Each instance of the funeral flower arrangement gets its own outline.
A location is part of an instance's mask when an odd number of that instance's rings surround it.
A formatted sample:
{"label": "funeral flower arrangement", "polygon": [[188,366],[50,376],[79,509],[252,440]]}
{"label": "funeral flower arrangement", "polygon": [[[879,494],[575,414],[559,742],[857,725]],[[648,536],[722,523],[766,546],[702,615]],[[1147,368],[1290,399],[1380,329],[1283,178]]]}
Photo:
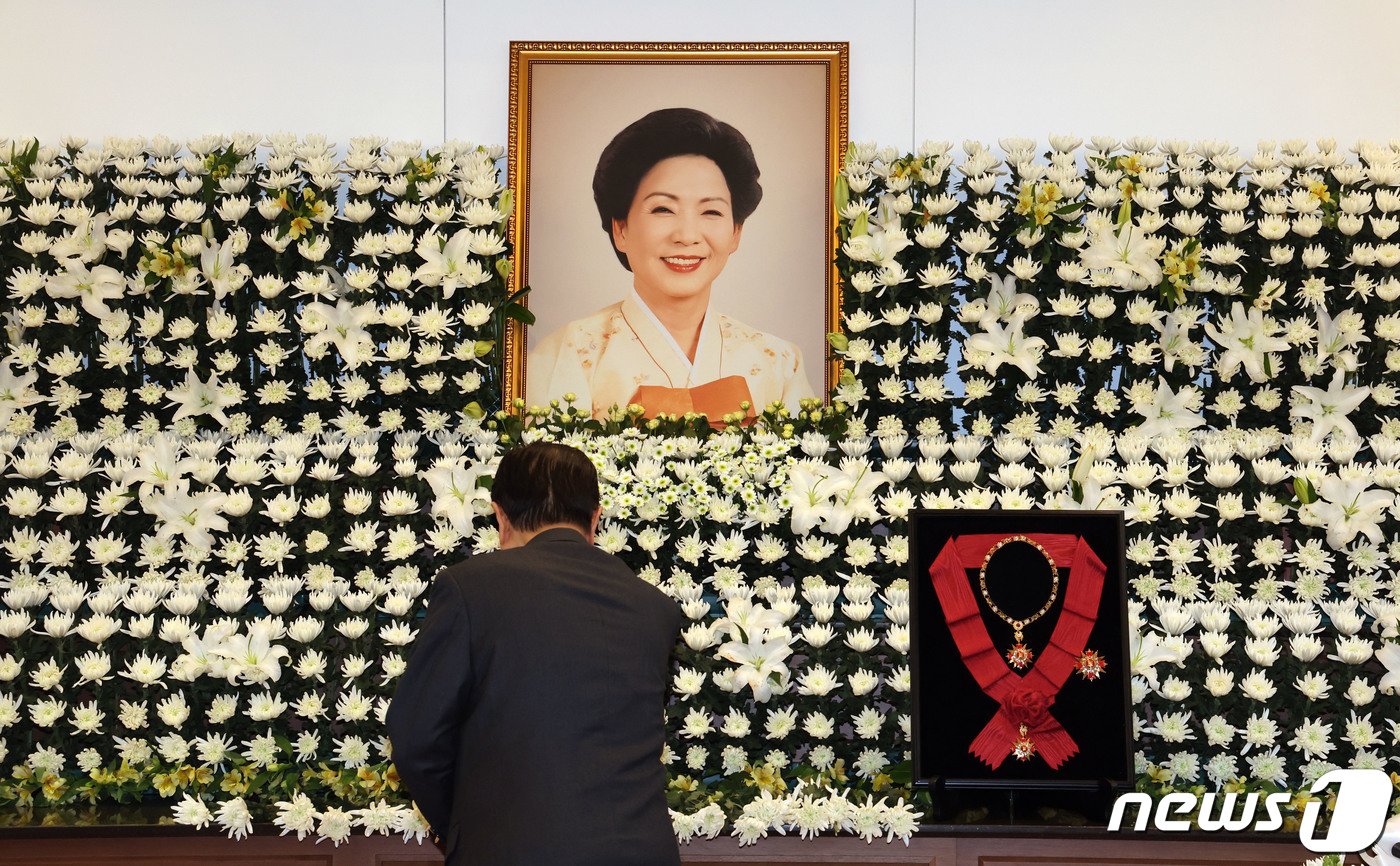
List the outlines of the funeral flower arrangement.
{"label": "funeral flower arrangement", "polygon": [[496,544],[484,485],[504,449],[541,436],[583,447],[600,467],[606,516],[597,541],[678,601],[688,618],[669,711],[669,796],[679,837],[836,831],[906,840],[921,816],[908,788],[909,597],[906,517],[913,508],[1123,508],[1129,527],[1133,687],[1140,787],[1299,790],[1331,766],[1394,767],[1400,657],[1394,535],[1400,479],[1399,298],[1400,156],[1392,147],[1261,143],[1251,157],[1222,142],[1027,140],[925,146],[913,155],[853,146],[838,187],[845,320],[829,341],[846,366],[829,406],[767,407],[754,426],[713,432],[697,419],[579,418],[566,407],[502,407],[497,345],[517,299],[507,294],[509,193],[500,186],[499,149],[355,139],[344,153],[316,136],[0,145],[0,252],[6,295],[0,375],[0,548],[0,803],[17,810],[158,800],[180,821],[243,835],[266,819],[287,833],[341,841],[354,832],[423,833],[393,770],[381,722],[438,568]]}

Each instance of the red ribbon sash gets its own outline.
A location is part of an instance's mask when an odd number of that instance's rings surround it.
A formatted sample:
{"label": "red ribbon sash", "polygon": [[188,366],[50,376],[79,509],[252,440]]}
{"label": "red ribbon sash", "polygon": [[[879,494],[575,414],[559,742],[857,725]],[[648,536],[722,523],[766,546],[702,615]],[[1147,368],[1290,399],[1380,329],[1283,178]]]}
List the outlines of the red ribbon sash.
{"label": "red ribbon sash", "polygon": [[1024,676],[1014,672],[992,643],[967,571],[969,562],[979,566],[991,548],[1006,538],[1009,534],[980,534],[955,537],[946,542],[929,571],[948,626],[965,666],[985,693],[1001,705],[970,745],[969,752],[995,770],[1008,758],[1022,724],[1051,769],[1057,769],[1078,751],[1078,745],[1048,711],[1084,650],[1097,618],[1106,568],[1084,539],[1069,534],[1026,534],[1047,550],[1058,566],[1071,563],[1068,578],[1063,582],[1064,603],[1047,646],[1039,653],[1033,667]]}

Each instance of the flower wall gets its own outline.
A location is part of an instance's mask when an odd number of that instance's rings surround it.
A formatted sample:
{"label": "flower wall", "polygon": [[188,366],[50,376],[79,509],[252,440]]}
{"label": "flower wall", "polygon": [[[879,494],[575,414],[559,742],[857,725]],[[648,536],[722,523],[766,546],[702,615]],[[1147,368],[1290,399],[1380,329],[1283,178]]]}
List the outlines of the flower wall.
{"label": "flower wall", "polygon": [[1392,767],[1399,735],[1395,491],[1400,482],[1399,296],[1400,156],[1393,147],[1264,142],[1249,156],[1222,142],[1076,141],[927,144],[916,155],[853,146],[838,188],[844,324],[829,340],[846,365],[830,406],[766,411],[754,427],[713,433],[692,419],[587,421],[556,411],[501,415],[497,346],[511,303],[499,149],[355,139],[343,154],[325,140],[246,137],[0,145],[0,266],[6,293],[0,377],[0,804],[11,810],[157,800],[181,821],[246,834],[253,820],[274,820],[287,832],[341,840],[353,831],[422,833],[390,764],[381,721],[438,568],[496,544],[482,481],[510,444],[542,435],[584,447],[600,467],[606,516],[597,541],[680,602],[687,616],[669,716],[669,795],[679,837],[733,833],[748,842],[778,828],[907,838],[921,809],[908,792],[908,607],[906,517],[911,508],[1123,508],[1127,518],[1139,786],[1299,790],[1331,766]]}

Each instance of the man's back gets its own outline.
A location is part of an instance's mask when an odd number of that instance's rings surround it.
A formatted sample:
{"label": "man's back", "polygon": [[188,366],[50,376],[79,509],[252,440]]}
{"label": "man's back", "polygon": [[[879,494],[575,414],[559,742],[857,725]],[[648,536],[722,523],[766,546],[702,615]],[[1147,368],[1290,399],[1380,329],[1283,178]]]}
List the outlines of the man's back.
{"label": "man's back", "polygon": [[659,591],[636,578],[621,561],[591,546],[576,530],[563,528],[544,531],[523,547],[476,556],[443,572],[409,667],[393,700],[388,719],[396,766],[427,817],[444,836],[450,863],[666,864],[679,862],[664,799],[665,771],[659,760],[664,743],[663,707],[669,679],[667,660],[682,620],[678,607]]}

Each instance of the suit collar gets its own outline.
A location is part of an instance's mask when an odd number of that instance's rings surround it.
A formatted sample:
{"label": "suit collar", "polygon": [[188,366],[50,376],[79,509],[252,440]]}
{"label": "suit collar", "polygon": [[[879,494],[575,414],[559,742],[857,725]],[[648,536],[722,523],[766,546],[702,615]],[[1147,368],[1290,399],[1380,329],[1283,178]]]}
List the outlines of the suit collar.
{"label": "suit collar", "polygon": [[567,527],[555,527],[539,533],[532,538],[525,546],[531,546],[537,543],[552,543],[556,542],[573,543],[587,543],[585,538],[579,530]]}

